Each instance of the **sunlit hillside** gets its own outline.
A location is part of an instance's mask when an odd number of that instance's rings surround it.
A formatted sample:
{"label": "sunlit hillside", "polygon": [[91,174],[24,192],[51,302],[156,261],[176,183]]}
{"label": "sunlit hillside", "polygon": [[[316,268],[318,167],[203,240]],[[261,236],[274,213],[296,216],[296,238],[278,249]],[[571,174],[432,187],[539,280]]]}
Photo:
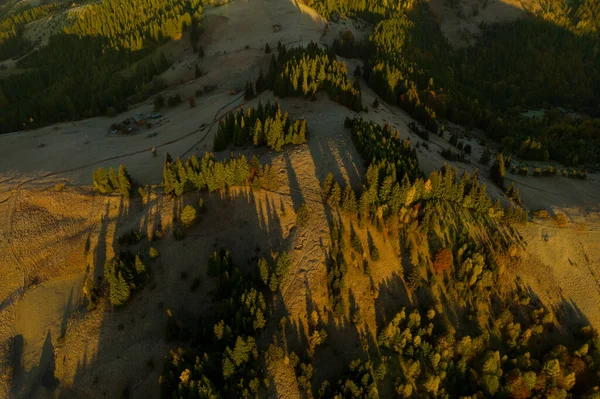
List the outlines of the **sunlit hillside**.
{"label": "sunlit hillside", "polygon": [[0,397],[17,398],[389,398],[393,397],[454,398],[596,398],[600,393],[600,101],[599,5],[594,1],[541,0],[536,2],[424,0],[361,1],[285,0],[102,0],[93,2],[11,1],[0,1],[0,334]]}

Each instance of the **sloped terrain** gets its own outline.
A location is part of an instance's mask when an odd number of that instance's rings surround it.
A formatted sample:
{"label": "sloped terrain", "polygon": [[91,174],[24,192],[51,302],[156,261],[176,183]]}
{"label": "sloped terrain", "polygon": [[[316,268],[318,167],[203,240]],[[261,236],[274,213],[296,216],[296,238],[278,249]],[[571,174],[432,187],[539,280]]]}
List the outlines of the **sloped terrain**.
{"label": "sloped terrain", "polygon": [[[206,11],[206,33],[199,39],[206,56],[199,61],[185,40],[166,44],[162,50],[179,62],[163,75],[171,87],[164,95],[180,94],[184,99],[206,85],[217,85],[215,91],[197,98],[194,108],[186,104],[167,109],[152,128],[124,138],[108,134],[108,126],[138,112],[150,112],[153,106],[149,100],[114,118],[101,117],[0,136],[4,157],[0,157],[0,361],[0,396],[29,397],[158,397],[164,358],[183,342],[166,340],[168,321],[197,322],[192,330],[213,330],[208,318],[221,304],[214,299],[219,279],[209,275],[209,256],[227,247],[235,264],[252,274],[257,259],[286,251],[291,264],[271,296],[273,309],[265,328],[256,336],[260,348],[267,348],[274,337],[283,337],[286,355],[268,366],[268,397],[299,398],[307,395],[290,358],[292,352],[302,355],[318,328],[327,331],[327,345],[315,345],[313,387],[322,380],[337,381],[354,358],[381,356],[380,336],[402,307],[430,309],[431,319],[453,332],[464,330],[473,336],[491,311],[465,293],[476,282],[450,283],[458,271],[439,273],[433,265],[437,251],[447,248],[484,254],[498,267],[490,308],[504,306],[516,291],[532,300],[518,310],[525,314],[543,305],[565,320],[564,341],[580,324],[600,328],[599,183],[594,173],[584,181],[555,177],[540,178],[506,175],[519,188],[526,207],[568,214],[568,225],[559,227],[554,220],[537,218],[513,228],[495,217],[441,199],[403,205],[401,227],[361,220],[324,201],[322,188],[329,172],[342,187],[362,188],[370,161],[362,159],[343,120],[357,116],[390,127],[415,144],[425,142],[408,127],[415,120],[398,108],[387,104],[361,81],[364,112],[353,112],[319,93],[314,99],[284,98],[278,100],[291,117],[308,121],[308,142],[276,152],[255,146],[235,147],[215,155],[225,160],[231,151],[273,166],[278,179],[278,189],[231,188],[212,193],[188,193],[177,199],[165,195],[161,184],[165,153],[184,158],[211,150],[219,120],[229,112],[276,100],[270,90],[249,101],[228,92],[269,69],[270,56],[263,49],[267,42],[275,50],[278,41],[290,46],[321,40],[326,43],[349,27],[347,20],[325,29],[326,21],[297,2],[264,0],[229,4]],[[88,279],[101,288],[106,262],[122,251],[141,254],[150,272],[124,308],[114,308],[105,294],[91,307],[84,288]],[[131,199],[94,192],[90,186],[94,169],[125,163],[133,180],[148,192],[143,198],[135,192]],[[476,137],[479,133],[448,124],[448,128],[474,147],[466,163],[454,163],[458,174],[477,172],[491,197],[510,202],[489,178],[489,166],[478,162],[484,149]],[[434,135],[416,150],[420,167],[427,176],[448,163],[439,152],[448,147],[448,138]],[[341,296],[344,305],[337,309],[332,299],[332,252],[341,240],[346,243],[340,251],[347,265]],[[206,209],[181,241],[176,238],[181,211],[187,205],[197,206],[201,199]],[[304,203],[308,209],[308,221],[298,224],[297,214]],[[390,398],[398,388],[388,384],[378,394]],[[348,65],[349,76],[361,61],[339,58]],[[401,366],[393,363],[391,374],[402,379]],[[206,74],[194,80],[196,62]],[[122,239],[129,234],[137,234],[136,243]],[[159,256],[151,260],[149,247],[157,249]]]}

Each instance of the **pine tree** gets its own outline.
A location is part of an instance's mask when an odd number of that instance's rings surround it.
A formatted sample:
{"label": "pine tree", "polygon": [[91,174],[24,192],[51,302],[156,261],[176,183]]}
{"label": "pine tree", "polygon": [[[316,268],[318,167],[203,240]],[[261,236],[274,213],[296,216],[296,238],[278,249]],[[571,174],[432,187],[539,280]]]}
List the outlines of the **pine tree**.
{"label": "pine tree", "polygon": [[324,200],[326,200],[330,197],[332,188],[333,188],[334,180],[333,176],[331,172],[330,171],[327,175],[323,184],[322,191],[322,196]]}
{"label": "pine tree", "polygon": [[138,253],[135,257],[135,266],[136,274],[139,275],[143,275],[146,271],[146,267],[141,258],[139,254]]}
{"label": "pine tree", "polygon": [[499,187],[504,188],[505,170],[505,165],[503,155],[501,152],[497,156],[495,161],[491,168],[490,173],[492,179]]}
{"label": "pine tree", "polygon": [[272,51],[268,43],[265,46],[265,52],[266,54],[270,54]]}
{"label": "pine tree", "polygon": [[254,88],[252,82],[250,81],[249,80],[246,84],[244,98],[247,101],[253,99],[255,96]]}
{"label": "pine tree", "polygon": [[489,163],[491,158],[491,154],[489,149],[490,148],[486,147],[483,152],[481,157],[479,161],[482,164],[487,166]]}
{"label": "pine tree", "polygon": [[109,167],[109,177],[111,189],[111,192],[115,190],[119,190],[120,185],[119,178],[117,173],[113,167]]}
{"label": "pine tree", "polygon": [[262,70],[260,70],[259,77],[258,77],[255,85],[256,93],[257,94],[262,93],[265,89],[266,91],[267,84],[266,86],[266,81],[263,75]]}
{"label": "pine tree", "polygon": [[342,191],[341,193],[341,188],[338,182],[336,180],[333,185],[332,190],[331,188],[331,193],[327,201],[330,206],[335,208],[339,206],[340,205],[341,197]]}
{"label": "pine tree", "polygon": [[127,172],[124,166],[121,164],[119,167],[118,178],[119,186],[118,184],[119,190],[122,195],[128,198],[130,197],[131,189],[131,183]]}
{"label": "pine tree", "polygon": [[112,192],[111,188],[108,174],[104,168],[100,167],[93,174],[93,179],[94,189],[99,192],[105,194]]}
{"label": "pine tree", "polygon": [[361,71],[360,64],[357,64],[357,65],[354,72],[354,77],[358,78],[357,79],[361,77],[362,73]]}
{"label": "pine tree", "polygon": [[355,194],[350,185],[347,185],[344,191],[342,202],[341,206],[343,211],[349,215],[355,215],[358,210],[358,205],[357,200]]}

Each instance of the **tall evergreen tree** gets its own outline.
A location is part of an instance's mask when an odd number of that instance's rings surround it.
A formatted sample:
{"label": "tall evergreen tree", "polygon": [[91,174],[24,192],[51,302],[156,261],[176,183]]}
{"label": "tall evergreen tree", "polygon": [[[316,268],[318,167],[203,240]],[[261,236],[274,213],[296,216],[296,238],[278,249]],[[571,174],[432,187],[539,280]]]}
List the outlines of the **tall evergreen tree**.
{"label": "tall evergreen tree", "polygon": [[504,188],[505,170],[505,166],[503,154],[499,153],[496,158],[494,163],[491,168],[490,172],[492,180],[496,183],[499,187]]}

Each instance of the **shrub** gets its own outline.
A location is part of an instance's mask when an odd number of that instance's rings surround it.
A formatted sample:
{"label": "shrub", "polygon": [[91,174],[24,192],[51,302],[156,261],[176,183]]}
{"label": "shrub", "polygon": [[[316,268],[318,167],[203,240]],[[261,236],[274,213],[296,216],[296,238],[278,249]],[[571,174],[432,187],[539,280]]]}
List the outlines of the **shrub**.
{"label": "shrub", "polygon": [[445,248],[438,251],[435,258],[433,265],[435,270],[441,273],[447,270],[452,265],[453,261],[453,257],[452,252],[448,249]]}
{"label": "shrub", "polygon": [[296,213],[296,224],[300,227],[304,227],[308,224],[310,217],[310,211],[308,205],[304,202],[299,208]]}
{"label": "shrub", "polygon": [[565,227],[568,223],[568,219],[566,215],[562,213],[559,213],[555,215],[555,222],[558,227]]}
{"label": "shrub", "polygon": [[184,232],[180,229],[177,229],[173,231],[173,235],[176,241],[180,241],[184,239],[185,237],[185,236]]}
{"label": "shrub", "polygon": [[539,210],[535,211],[534,212],[534,216],[537,218],[543,219],[547,219],[550,218],[550,215],[548,211],[544,209]]}
{"label": "shrub", "polygon": [[191,227],[196,221],[197,215],[197,213],[194,207],[188,205],[186,206],[185,206],[181,213],[180,218],[182,225],[187,228]]}
{"label": "shrub", "polygon": [[147,191],[141,186],[139,187],[138,188],[138,192],[139,194],[142,199],[145,199],[147,195]]}
{"label": "shrub", "polygon": [[151,259],[155,259],[159,257],[159,253],[158,250],[153,247],[150,247],[149,252],[149,256]]}
{"label": "shrub", "polygon": [[97,297],[97,292],[94,281],[90,278],[86,278],[86,279],[83,286],[83,290],[84,294],[88,301],[87,308],[89,310],[93,310],[95,307],[95,305]]}
{"label": "shrub", "polygon": [[62,182],[61,183],[57,183],[55,186],[55,191],[59,192],[63,191],[66,186],[66,183]]}

